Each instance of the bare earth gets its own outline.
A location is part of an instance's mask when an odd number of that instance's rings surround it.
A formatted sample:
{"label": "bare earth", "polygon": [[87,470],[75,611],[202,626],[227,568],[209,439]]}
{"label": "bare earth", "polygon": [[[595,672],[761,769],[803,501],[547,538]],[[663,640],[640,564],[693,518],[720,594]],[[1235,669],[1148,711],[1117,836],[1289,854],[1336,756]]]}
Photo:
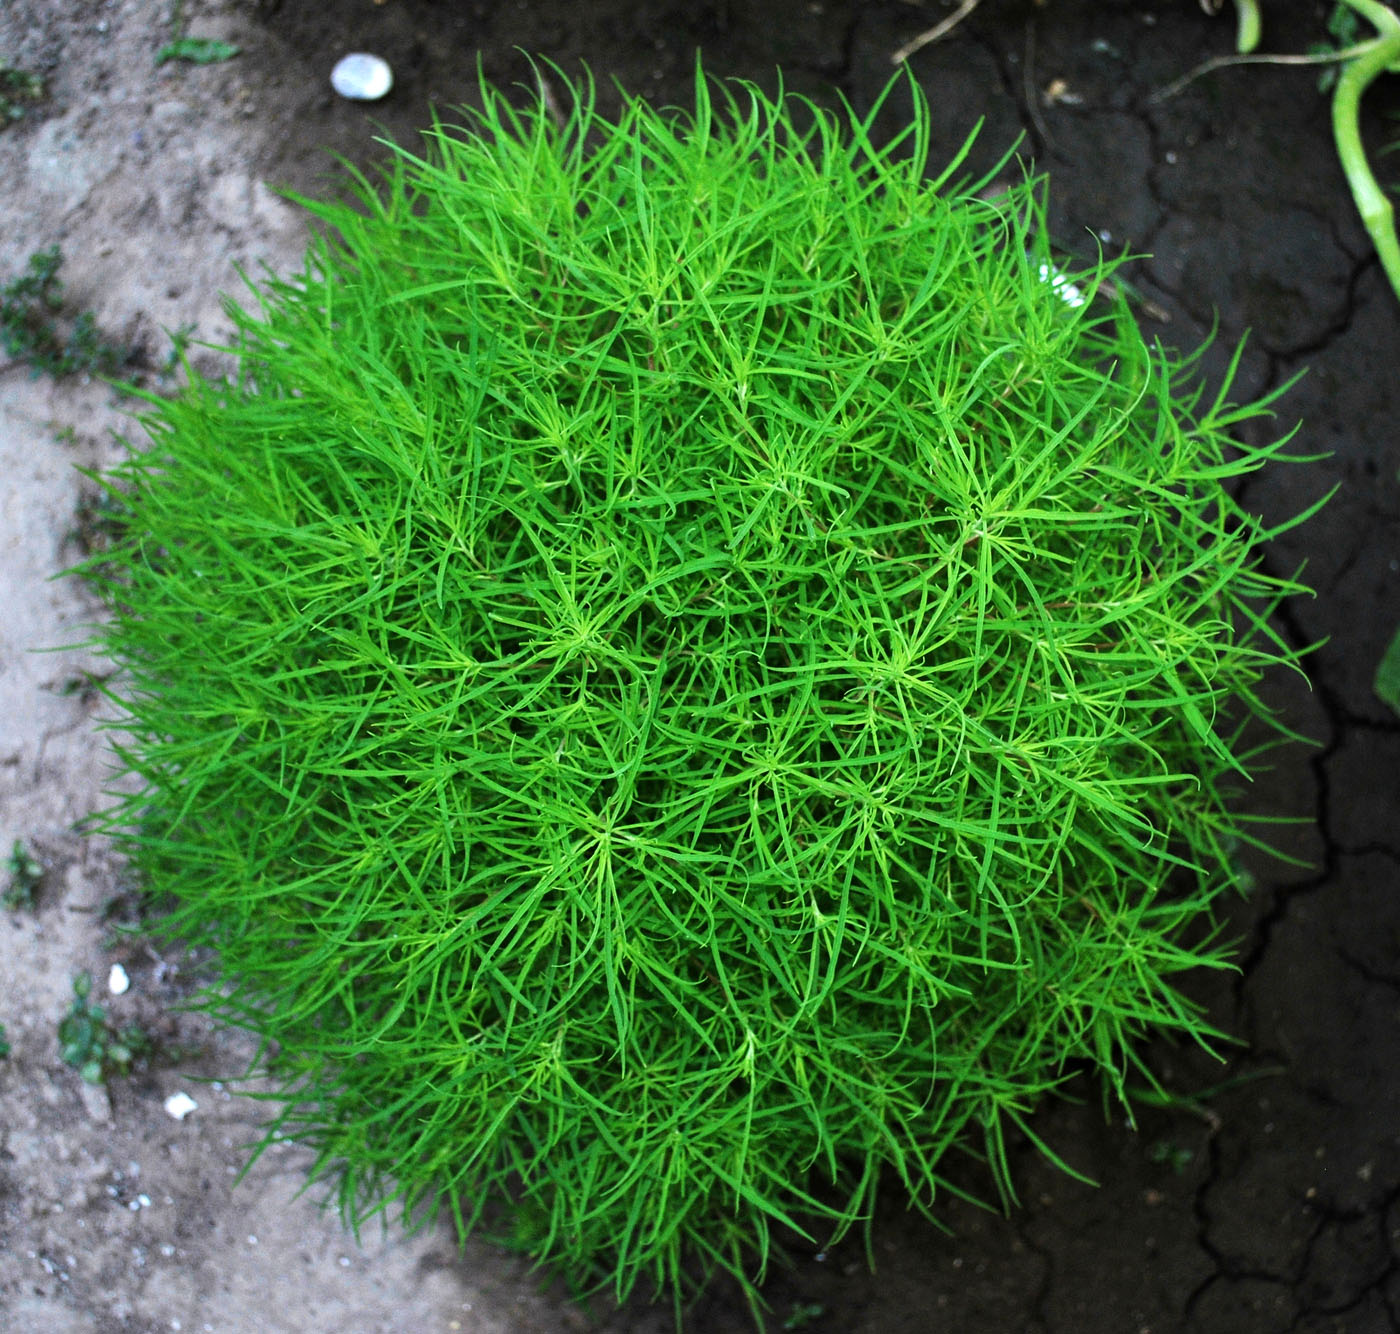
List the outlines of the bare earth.
{"label": "bare earth", "polygon": [[[0,913],[0,1016],[14,1051],[0,1066],[0,1328],[15,1334],[126,1331],[515,1331],[577,1328],[563,1302],[542,1299],[520,1264],[483,1246],[459,1261],[449,1238],[367,1232],[359,1246],[312,1197],[293,1198],[303,1179],[295,1153],[267,1159],[234,1185],[262,1109],[207,1079],[241,1070],[252,1050],[166,1008],[185,986],[177,964],[114,937],[107,907],[122,915],[120,870],[100,843],[74,833],[74,822],[99,805],[107,764],[94,700],[62,689],[101,667],[80,649],[38,652],[79,640],[92,609],[76,582],[50,579],[82,554],[74,538],[80,496],[92,490],[74,470],[114,457],[113,434],[140,434],[106,386],[30,378],[27,369],[0,360],[0,842],[5,854],[19,838],[46,868],[36,910]],[[227,66],[154,65],[153,54],[171,37],[165,2],[98,4],[56,1],[0,12],[0,52],[18,66],[44,68],[50,95],[32,117],[0,133],[0,283],[19,273],[33,252],[60,243],[68,304],[94,310],[101,328],[154,364],[171,348],[162,330],[193,326],[201,339],[220,337],[220,293],[240,288],[235,266],[293,266],[305,241],[302,219],[250,170],[283,127],[245,80],[268,49],[248,10],[225,4],[184,7],[192,33],[246,42],[250,55]],[[182,1056],[178,1072],[158,1055],[147,1072],[93,1087],[58,1060],[56,1030],[78,971],[88,970],[114,1024],[136,1022]],[[183,1121],[166,1114],[164,1099],[183,1090],[199,1104]],[[111,964],[122,963],[132,983],[123,996],[106,994]]]}

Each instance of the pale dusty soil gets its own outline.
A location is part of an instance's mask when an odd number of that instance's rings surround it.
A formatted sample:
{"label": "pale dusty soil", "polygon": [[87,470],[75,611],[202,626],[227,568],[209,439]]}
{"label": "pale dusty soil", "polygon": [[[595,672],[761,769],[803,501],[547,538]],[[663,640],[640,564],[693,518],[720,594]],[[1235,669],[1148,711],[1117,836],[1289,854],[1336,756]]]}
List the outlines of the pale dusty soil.
{"label": "pale dusty soil", "polygon": [[[16,1334],[127,1331],[474,1331],[483,1334],[575,1328],[564,1302],[542,1299],[518,1263],[483,1246],[458,1261],[450,1239],[369,1232],[360,1246],[309,1196],[293,1198],[302,1178],[294,1153],[261,1162],[241,1185],[233,1181],[261,1109],[204,1079],[241,1070],[250,1049],[167,1009],[185,983],[176,964],[114,937],[107,907],[122,915],[120,871],[100,843],[78,836],[73,823],[100,803],[106,762],[93,701],[59,691],[97,663],[81,650],[36,652],[79,639],[91,609],[77,583],[50,579],[81,554],[73,535],[85,483],[75,470],[114,457],[113,435],[134,427],[106,386],[31,379],[26,369],[0,361],[0,848],[22,838],[46,867],[37,910],[0,913],[0,1014],[14,1051],[0,1066],[0,1329]],[[220,291],[239,287],[235,264],[283,268],[297,261],[305,234],[299,214],[272,194],[250,168],[281,128],[276,115],[258,115],[251,86],[260,39],[249,12],[226,4],[184,6],[193,33],[246,41],[252,58],[228,67],[155,66],[151,56],[169,36],[165,2],[52,3],[0,12],[0,52],[29,67],[49,61],[50,99],[37,116],[0,133],[0,282],[17,273],[34,250],[61,243],[69,304],[94,309],[103,330],[139,349],[132,371],[163,360],[171,345],[161,330],[193,325],[204,339],[221,335]],[[115,1023],[137,1022],[183,1056],[178,1071],[161,1055],[144,1074],[92,1088],[58,1060],[55,1028],[71,997],[71,977],[89,969]],[[163,1099],[184,1089],[199,1105],[182,1123],[164,1112]],[[124,964],[132,985],[120,998],[104,995],[112,963]]]}

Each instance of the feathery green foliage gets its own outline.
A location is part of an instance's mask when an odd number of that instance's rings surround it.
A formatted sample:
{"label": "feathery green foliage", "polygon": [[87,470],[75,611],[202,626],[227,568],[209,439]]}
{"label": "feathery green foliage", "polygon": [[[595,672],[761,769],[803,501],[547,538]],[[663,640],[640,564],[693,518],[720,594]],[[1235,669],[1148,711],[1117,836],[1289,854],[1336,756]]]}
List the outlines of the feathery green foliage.
{"label": "feathery green foliage", "polygon": [[632,99],[610,123],[580,87],[563,124],[542,103],[519,111],[489,87],[468,129],[433,128],[421,157],[398,149],[386,183],[348,203],[309,203],[326,230],[297,279],[266,282],[254,311],[237,313],[240,377],[151,402],[151,442],[107,479],[130,517],[125,536],[86,567],[113,610],[100,640],[124,668],[118,753],[136,788],[105,817],[152,891],[171,904],[167,934],[218,952],[207,1008],[263,1036],[281,1093],[270,1135],[311,1144],[348,1217],[446,1207],[465,1233],[504,1206],[522,1243],[581,1282],[684,1292],[719,1269],[753,1282],[787,1223],[827,1240],[866,1213],[884,1171],[929,1209],[950,1150],[983,1157],[1006,1192],[1005,1145],[1040,1097],[1087,1061],[1120,1096],[1144,1034],[1212,1035],[1175,979],[1228,961],[1210,918],[1248,828],[1225,804],[1250,755],[1236,753],[1262,671],[1295,656],[1267,628],[1268,608],[1297,586],[1260,570],[1265,528],[1226,489],[1282,449],[1231,441],[1232,428],[1268,412],[1193,389],[1190,364],[1147,346],[1106,280],[1112,265],[1059,275],[1034,182],[1001,192],[925,178],[930,114],[921,99],[894,144],[872,143],[875,114],[841,116],[745,88],[717,106],[700,80],[693,115],[661,114]]}

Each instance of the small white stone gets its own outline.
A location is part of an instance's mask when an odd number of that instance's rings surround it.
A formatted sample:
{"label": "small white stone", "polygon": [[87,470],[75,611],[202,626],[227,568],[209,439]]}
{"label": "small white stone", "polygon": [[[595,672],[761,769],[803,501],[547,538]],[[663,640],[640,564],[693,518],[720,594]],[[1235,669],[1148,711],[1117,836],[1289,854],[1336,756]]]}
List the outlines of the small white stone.
{"label": "small white stone", "polygon": [[361,101],[375,101],[384,97],[392,88],[393,78],[389,65],[380,57],[365,53],[353,53],[345,56],[335,66],[331,75],[331,83],[336,92],[347,99]]}
{"label": "small white stone", "polygon": [[120,963],[115,963],[110,967],[107,986],[111,995],[122,995],[130,988],[130,979],[124,967]]}
{"label": "small white stone", "polygon": [[181,1091],[173,1094],[166,1098],[164,1102],[164,1110],[174,1119],[182,1121],[187,1115],[197,1109],[198,1103],[185,1092]]}
{"label": "small white stone", "polygon": [[1066,304],[1077,308],[1085,305],[1085,299],[1079,288],[1072,283],[1059,271],[1046,264],[1041,263],[1038,273],[1042,282],[1047,282]]}

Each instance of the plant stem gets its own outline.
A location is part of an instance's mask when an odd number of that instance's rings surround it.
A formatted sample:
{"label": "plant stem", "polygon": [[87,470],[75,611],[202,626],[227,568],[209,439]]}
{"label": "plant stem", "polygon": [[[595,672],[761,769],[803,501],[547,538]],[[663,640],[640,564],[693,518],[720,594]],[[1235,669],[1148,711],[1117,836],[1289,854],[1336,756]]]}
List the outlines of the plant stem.
{"label": "plant stem", "polygon": [[1360,101],[1367,88],[1383,71],[1400,69],[1400,20],[1391,8],[1374,0],[1344,0],[1378,29],[1379,39],[1375,45],[1343,66],[1333,99],[1333,128],[1339,156],[1362,221],[1376,248],[1384,270],[1395,294],[1400,299],[1400,239],[1396,232],[1393,206],[1375,177],[1366,156],[1360,133]]}
{"label": "plant stem", "polygon": [[1261,33],[1261,20],[1257,0],[1235,0],[1237,15],[1237,37],[1236,48],[1239,53],[1245,54],[1253,52],[1258,46]]}

